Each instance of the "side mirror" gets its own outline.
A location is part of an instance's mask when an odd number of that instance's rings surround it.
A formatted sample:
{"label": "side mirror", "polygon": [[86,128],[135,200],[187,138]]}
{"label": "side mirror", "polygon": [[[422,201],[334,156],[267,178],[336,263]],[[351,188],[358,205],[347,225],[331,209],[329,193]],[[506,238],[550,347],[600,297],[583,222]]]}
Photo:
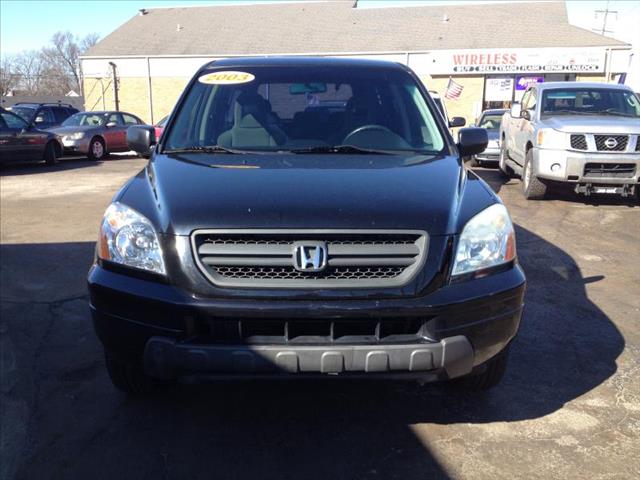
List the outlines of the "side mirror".
{"label": "side mirror", "polygon": [[112,128],[117,126],[117,123],[115,122],[108,122],[106,125],[107,128]]}
{"label": "side mirror", "polygon": [[513,118],[521,118],[522,109],[522,105],[518,102],[514,102],[511,107],[510,112],[510,116]]}
{"label": "side mirror", "polygon": [[521,114],[521,118],[525,119],[530,121],[531,119],[531,111],[529,110],[522,110]]}
{"label": "side mirror", "polygon": [[38,116],[34,119],[34,123],[44,123],[44,117],[40,116]]}
{"label": "side mirror", "polygon": [[154,127],[145,125],[137,125],[135,126],[130,126],[127,130],[126,135],[127,143],[130,149],[142,155],[150,155],[152,145],[155,145],[156,141]]}
{"label": "side mirror", "polygon": [[459,130],[458,143],[458,149],[461,156],[464,157],[474,155],[483,152],[486,148],[488,144],[488,134],[486,129],[475,127],[469,127]]}
{"label": "side mirror", "polygon": [[466,122],[465,118],[461,117],[452,117],[449,121],[449,127],[453,128],[458,127],[464,127],[466,123]]}

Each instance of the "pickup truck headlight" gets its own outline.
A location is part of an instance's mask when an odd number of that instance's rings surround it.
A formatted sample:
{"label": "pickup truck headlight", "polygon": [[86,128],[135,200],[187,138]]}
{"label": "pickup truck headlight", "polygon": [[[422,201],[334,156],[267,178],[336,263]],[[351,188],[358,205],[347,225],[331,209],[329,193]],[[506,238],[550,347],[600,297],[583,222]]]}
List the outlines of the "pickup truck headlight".
{"label": "pickup truck headlight", "polygon": [[457,276],[507,263],[515,259],[516,254],[514,229],[506,208],[501,204],[494,204],[479,213],[469,220],[463,229],[459,239],[452,272],[452,276]]}
{"label": "pickup truck headlight", "polygon": [[65,138],[69,140],[79,140],[85,137],[85,132],[77,132],[71,134],[65,135]]}
{"label": "pickup truck headlight", "polygon": [[104,260],[161,274],[165,274],[165,268],[161,248],[159,244],[157,235],[149,220],[136,211],[116,201],[107,208],[102,222],[97,249],[98,257]]}
{"label": "pickup truck headlight", "polygon": [[565,149],[567,146],[567,137],[565,133],[552,129],[548,128],[538,130],[537,137],[537,145],[540,147],[552,149]]}

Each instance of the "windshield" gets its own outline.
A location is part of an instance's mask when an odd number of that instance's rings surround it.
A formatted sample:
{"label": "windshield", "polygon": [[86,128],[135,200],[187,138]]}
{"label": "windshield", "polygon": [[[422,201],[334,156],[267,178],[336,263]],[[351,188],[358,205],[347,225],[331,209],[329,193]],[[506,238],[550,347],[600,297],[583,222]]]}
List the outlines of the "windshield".
{"label": "windshield", "polygon": [[35,111],[35,109],[30,107],[10,107],[8,110],[18,115],[26,121],[29,122]]}
{"label": "windshield", "polygon": [[84,113],[79,114],[75,114],[65,120],[62,124],[62,126],[99,126],[104,125],[105,116],[100,114]]}
{"label": "windshield", "polygon": [[440,152],[444,147],[444,140],[437,126],[434,116],[414,79],[405,70],[370,68],[301,68],[260,66],[242,69],[234,72],[215,70],[203,73],[192,86],[178,112],[165,143],[165,151],[211,146],[254,151],[302,151],[306,149],[323,149],[323,153],[339,153],[326,147],[347,146],[363,149],[399,152]]}
{"label": "windshield", "polygon": [[606,114],[633,117],[640,117],[640,103],[635,95],[629,91],[614,89],[574,88],[570,89],[552,89],[543,91],[542,112],[543,116],[580,114],[593,115]]}
{"label": "windshield", "polygon": [[501,121],[503,114],[501,113],[493,113],[491,114],[486,114],[482,116],[480,121],[478,124],[479,127],[489,130],[499,130]]}

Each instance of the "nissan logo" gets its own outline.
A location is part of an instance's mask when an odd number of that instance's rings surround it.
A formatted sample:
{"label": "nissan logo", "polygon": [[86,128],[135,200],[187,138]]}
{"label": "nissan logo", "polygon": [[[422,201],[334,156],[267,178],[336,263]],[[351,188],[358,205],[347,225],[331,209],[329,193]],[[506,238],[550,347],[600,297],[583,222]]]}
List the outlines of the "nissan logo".
{"label": "nissan logo", "polygon": [[293,265],[296,270],[303,272],[318,272],[324,270],[327,264],[327,248],[325,242],[313,242],[298,242],[294,244],[293,255]]}
{"label": "nissan logo", "polygon": [[609,149],[614,149],[618,144],[617,140],[613,137],[609,137],[605,140],[604,145]]}

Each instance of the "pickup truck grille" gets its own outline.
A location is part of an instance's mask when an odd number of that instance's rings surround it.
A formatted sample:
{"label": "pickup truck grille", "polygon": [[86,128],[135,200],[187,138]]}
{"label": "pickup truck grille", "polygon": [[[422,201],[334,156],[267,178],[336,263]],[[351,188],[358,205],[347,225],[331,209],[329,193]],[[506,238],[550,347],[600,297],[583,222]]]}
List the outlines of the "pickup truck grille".
{"label": "pickup truck grille", "polygon": [[622,151],[626,150],[629,138],[627,135],[594,135],[595,144],[598,151]]}
{"label": "pickup truck grille", "polygon": [[[266,288],[373,288],[402,286],[412,279],[424,263],[427,247],[427,236],[425,232],[416,231],[326,230],[198,230],[192,236],[192,245],[198,267],[212,284],[222,287]],[[312,259],[317,247],[321,248],[321,265],[316,269]],[[296,255],[300,255],[300,246],[304,246],[308,264],[302,265]]]}
{"label": "pickup truck grille", "polygon": [[585,135],[581,134],[572,134],[570,137],[570,143],[572,148],[576,150],[586,150],[588,149]]}
{"label": "pickup truck grille", "polygon": [[583,176],[593,178],[632,178],[635,174],[635,164],[623,163],[586,163]]}

